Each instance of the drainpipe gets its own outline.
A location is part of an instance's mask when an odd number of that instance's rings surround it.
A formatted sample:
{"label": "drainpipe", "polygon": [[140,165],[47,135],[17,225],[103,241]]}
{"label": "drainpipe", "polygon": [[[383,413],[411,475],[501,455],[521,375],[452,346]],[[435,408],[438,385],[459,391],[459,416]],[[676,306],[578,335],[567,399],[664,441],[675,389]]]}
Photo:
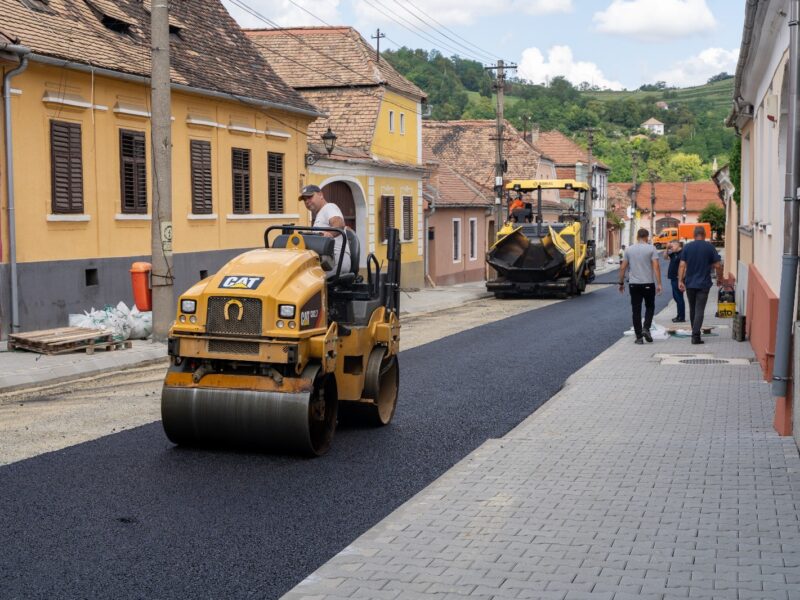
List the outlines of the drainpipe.
{"label": "drainpipe", "polygon": [[798,18],[800,14],[800,0],[791,0],[789,22],[790,35],[789,54],[789,70],[786,164],[784,206],[784,252],[782,262],[775,357],[773,373],[772,393],[774,397],[786,398],[790,376],[790,360],[798,265],[798,245],[800,221],[800,208],[797,189],[800,182],[800,174],[797,163],[800,146],[800,128],[798,128],[798,72],[800,48],[800,38],[798,34]]}
{"label": "drainpipe", "polygon": [[15,204],[12,133],[11,102],[11,80],[14,76],[23,72],[27,67],[31,50],[27,47],[15,44],[0,44],[0,50],[16,54],[19,58],[20,62],[19,66],[5,74],[3,82],[3,91],[5,126],[5,144],[8,224],[9,232],[9,251],[11,302],[11,332],[19,331],[19,304],[17,274],[16,245]]}

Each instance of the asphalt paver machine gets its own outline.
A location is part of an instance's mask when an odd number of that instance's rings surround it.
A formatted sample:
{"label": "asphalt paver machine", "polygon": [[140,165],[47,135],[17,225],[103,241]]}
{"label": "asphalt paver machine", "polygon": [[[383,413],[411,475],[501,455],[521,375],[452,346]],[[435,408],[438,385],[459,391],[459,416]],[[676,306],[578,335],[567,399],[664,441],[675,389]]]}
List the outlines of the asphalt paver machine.
{"label": "asphalt paver machine", "polygon": [[[594,278],[595,268],[594,241],[587,242],[590,215],[589,185],[573,180],[513,180],[505,185],[512,202],[508,220],[498,232],[497,240],[487,252],[486,260],[498,276],[487,281],[487,290],[499,297],[527,295],[580,295]],[[544,222],[542,209],[543,193],[547,190],[565,191],[573,195],[571,207],[560,215],[557,222]]]}
{"label": "asphalt paver machine", "polygon": [[[177,444],[198,445],[213,444],[320,455],[328,450],[336,427],[339,404],[352,406],[359,419],[386,426],[394,415],[398,392],[400,242],[397,228],[388,230],[387,268],[385,274],[373,253],[367,258],[366,281],[359,275],[359,241],[352,230],[291,226],[269,227],[264,234],[265,248],[248,251],[228,262],[218,273],[195,284],[179,298],[177,317],[169,333],[168,351],[172,362],[164,381],[161,404],[163,426],[168,439]],[[334,238],[321,235],[327,232],[347,236],[353,270],[341,273],[345,248],[334,257]]]}

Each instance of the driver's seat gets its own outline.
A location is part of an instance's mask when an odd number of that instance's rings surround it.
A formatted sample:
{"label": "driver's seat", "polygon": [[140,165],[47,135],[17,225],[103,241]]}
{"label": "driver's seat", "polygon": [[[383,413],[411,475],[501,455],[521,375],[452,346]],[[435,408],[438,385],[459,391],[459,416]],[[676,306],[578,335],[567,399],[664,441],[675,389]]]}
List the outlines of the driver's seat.
{"label": "driver's seat", "polygon": [[360,242],[355,231],[346,226],[345,231],[347,243],[350,252],[351,272],[357,276],[359,272],[360,262]]}

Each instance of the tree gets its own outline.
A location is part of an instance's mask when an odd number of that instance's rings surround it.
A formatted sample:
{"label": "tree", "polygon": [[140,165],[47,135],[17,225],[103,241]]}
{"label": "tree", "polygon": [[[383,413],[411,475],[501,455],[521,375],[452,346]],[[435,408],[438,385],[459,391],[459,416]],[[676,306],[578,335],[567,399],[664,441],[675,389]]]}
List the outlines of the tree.
{"label": "tree", "polygon": [[718,237],[724,236],[726,216],[724,208],[715,203],[709,203],[701,212],[698,218],[700,222],[706,222],[710,224],[712,231],[716,232]]}
{"label": "tree", "polygon": [[707,179],[710,175],[709,168],[703,165],[701,157],[696,154],[689,154],[681,152],[677,152],[670,155],[661,171],[662,180],[667,181],[681,181],[685,178],[695,181],[703,179]]}
{"label": "tree", "polygon": [[495,108],[491,100],[480,95],[477,100],[471,99],[466,109],[463,113],[461,118],[466,119],[493,119],[496,117]]}
{"label": "tree", "polygon": [[722,81],[728,79],[732,79],[734,76],[726,72],[722,72],[709,78],[707,82],[710,84],[718,81]]}

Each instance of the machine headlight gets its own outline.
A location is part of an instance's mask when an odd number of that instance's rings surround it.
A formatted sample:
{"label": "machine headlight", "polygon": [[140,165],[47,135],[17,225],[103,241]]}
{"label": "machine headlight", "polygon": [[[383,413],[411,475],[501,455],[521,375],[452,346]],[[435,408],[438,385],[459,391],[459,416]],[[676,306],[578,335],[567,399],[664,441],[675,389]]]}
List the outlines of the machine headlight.
{"label": "machine headlight", "polygon": [[183,299],[181,302],[181,312],[188,314],[192,314],[196,312],[197,304],[195,300],[191,300]]}
{"label": "machine headlight", "polygon": [[279,328],[283,328],[285,324],[284,325],[284,321],[280,320],[279,319],[276,323],[276,326]]}
{"label": "machine headlight", "polygon": [[295,316],[295,310],[296,310],[294,305],[285,304],[281,304],[279,307],[279,317],[283,319],[293,319]]}
{"label": "machine headlight", "polygon": [[197,323],[197,319],[196,316],[192,315],[189,319],[192,324],[196,324]]}

